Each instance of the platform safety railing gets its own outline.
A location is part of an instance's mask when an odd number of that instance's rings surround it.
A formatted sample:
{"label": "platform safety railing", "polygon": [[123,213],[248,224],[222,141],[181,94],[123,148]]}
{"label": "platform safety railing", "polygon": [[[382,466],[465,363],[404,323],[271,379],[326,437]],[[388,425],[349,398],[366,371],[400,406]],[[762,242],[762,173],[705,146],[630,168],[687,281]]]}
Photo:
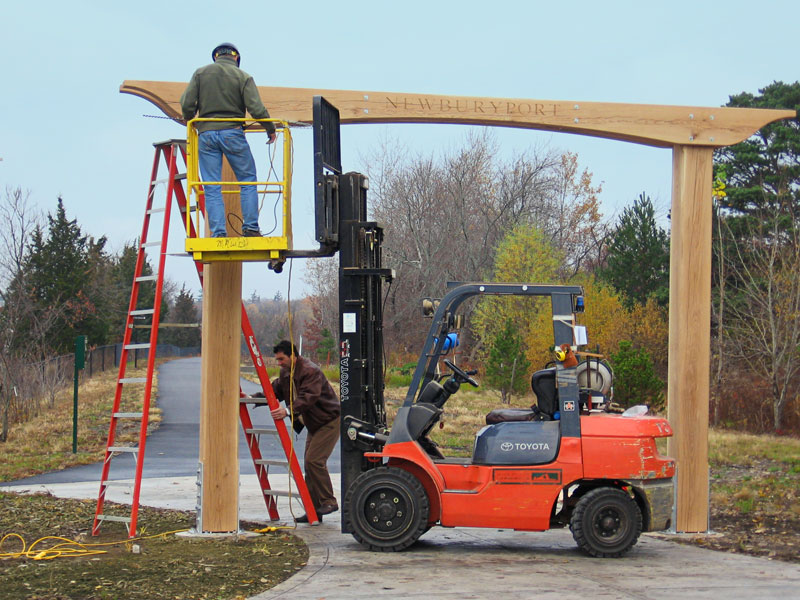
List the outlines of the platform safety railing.
{"label": "platform safety railing", "polygon": [[[186,249],[198,260],[266,260],[279,258],[281,251],[292,250],[291,204],[292,154],[292,139],[288,122],[277,119],[211,118],[194,118],[187,123],[187,208],[185,221],[186,233]],[[241,123],[246,134],[267,133],[262,127],[248,128],[253,123],[273,122],[278,138],[275,143],[283,149],[282,165],[274,169],[275,156],[270,157],[267,165],[260,164],[256,156],[256,164],[259,174],[268,169],[267,179],[259,179],[253,182],[227,181],[202,181],[199,169],[199,154],[197,125],[204,122],[220,122]],[[277,196],[276,202],[281,200],[280,233],[275,222],[275,234],[262,237],[234,237],[218,238],[206,237],[203,185],[222,185],[222,194],[240,194],[239,186],[252,185],[258,188],[260,206],[266,206],[265,198]]]}

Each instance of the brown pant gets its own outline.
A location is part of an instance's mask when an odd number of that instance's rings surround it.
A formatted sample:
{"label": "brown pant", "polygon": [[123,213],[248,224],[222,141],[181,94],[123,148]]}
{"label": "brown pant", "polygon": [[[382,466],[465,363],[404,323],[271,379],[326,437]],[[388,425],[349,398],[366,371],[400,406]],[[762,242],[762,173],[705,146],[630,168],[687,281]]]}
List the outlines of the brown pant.
{"label": "brown pant", "polygon": [[315,510],[324,505],[338,506],[333,490],[332,484],[327,467],[327,462],[339,438],[340,424],[339,418],[335,418],[314,433],[308,432],[306,442],[304,459],[305,469],[305,479]]}

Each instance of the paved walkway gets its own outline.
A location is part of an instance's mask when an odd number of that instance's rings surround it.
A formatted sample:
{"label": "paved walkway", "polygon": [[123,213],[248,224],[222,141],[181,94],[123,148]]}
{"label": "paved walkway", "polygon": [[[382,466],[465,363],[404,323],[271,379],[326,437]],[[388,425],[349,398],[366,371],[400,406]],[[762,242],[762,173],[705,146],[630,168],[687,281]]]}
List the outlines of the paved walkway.
{"label": "paved walkway", "polygon": [[[326,516],[320,526],[298,526],[296,532],[309,544],[310,558],[307,567],[282,584],[251,599],[333,600],[380,597],[429,598],[436,600],[490,598],[498,600],[591,598],[596,599],[655,600],[786,598],[800,598],[800,568],[793,564],[707,550],[675,543],[667,536],[645,534],[628,555],[621,559],[592,559],[578,551],[568,530],[531,533],[486,529],[447,529],[435,526],[407,551],[399,553],[373,553],[362,548],[350,535],[341,535],[339,513]],[[196,491],[194,474],[197,458],[196,450],[172,465],[172,459],[154,460],[153,465],[171,464],[164,469],[193,475],[159,475],[159,470],[145,468],[141,496],[142,505],[194,511]],[[54,481],[55,474],[7,484],[0,489],[19,492],[48,491],[59,497],[96,498],[100,468],[95,479],[86,479],[83,471],[68,469],[72,481]],[[160,375],[160,394],[172,393],[171,389],[188,404],[174,415],[165,408],[162,429],[176,419],[187,422],[196,409],[184,387],[188,380],[196,380],[199,364],[190,359],[167,362]],[[242,469],[240,492],[240,519],[264,522],[267,513],[251,466],[250,474]],[[289,520],[291,508],[296,516],[303,512],[299,500],[278,499],[280,516]],[[109,490],[110,501],[130,502],[123,490]],[[182,433],[189,438],[192,426],[173,429],[172,442]],[[289,489],[286,477],[273,481],[276,489]],[[172,376],[177,373],[185,383],[173,388]],[[334,473],[334,488],[339,489],[339,475]],[[250,462],[245,448],[242,462]],[[155,445],[148,442],[148,453]]]}

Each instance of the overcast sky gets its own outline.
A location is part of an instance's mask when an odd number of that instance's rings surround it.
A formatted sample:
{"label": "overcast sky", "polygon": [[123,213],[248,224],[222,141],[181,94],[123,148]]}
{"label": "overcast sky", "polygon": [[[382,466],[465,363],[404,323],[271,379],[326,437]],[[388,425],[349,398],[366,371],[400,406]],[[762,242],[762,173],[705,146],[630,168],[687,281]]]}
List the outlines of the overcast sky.
{"label": "overcast sky", "polygon": [[[147,101],[117,91],[125,79],[187,81],[194,69],[210,61],[210,50],[223,40],[235,43],[242,52],[242,67],[261,85],[560,100],[712,106],[724,105],[732,93],[755,92],[774,81],[797,82],[797,27],[800,5],[796,0],[751,2],[615,2],[507,0],[450,2],[443,0],[288,2],[106,2],[6,2],[0,10],[5,56],[0,65],[0,186],[29,190],[31,201],[44,212],[54,212],[58,195],[63,197],[68,217],[77,219],[86,234],[108,237],[110,250],[116,251],[139,235],[155,142],[184,136],[184,128],[169,121],[145,116],[161,114]],[[542,146],[578,153],[581,166],[592,172],[594,184],[603,183],[601,198],[605,215],[616,215],[645,190],[664,214],[670,201],[671,151],[586,137],[521,130],[496,129],[494,134],[504,153]],[[361,171],[384,139],[396,140],[414,151],[439,155],[462,144],[470,129],[463,125],[344,125],[343,169]],[[295,131],[294,215],[295,247],[313,247],[310,130]],[[288,269],[279,277],[261,265],[246,266],[242,294],[287,295]],[[200,289],[188,258],[169,259],[166,275],[194,290]],[[291,297],[303,295],[303,261],[296,261],[291,279]],[[174,252],[181,251],[180,230],[173,229]]]}

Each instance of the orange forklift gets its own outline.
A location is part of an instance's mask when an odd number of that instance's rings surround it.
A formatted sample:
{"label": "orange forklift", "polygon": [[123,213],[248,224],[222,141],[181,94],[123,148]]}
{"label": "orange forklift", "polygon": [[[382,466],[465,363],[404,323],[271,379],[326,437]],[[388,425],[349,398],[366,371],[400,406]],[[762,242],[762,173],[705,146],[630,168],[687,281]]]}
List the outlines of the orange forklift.
{"label": "orange forklift", "polygon": [[[320,96],[314,98],[314,155],[316,236],[320,249],[286,256],[339,256],[339,329],[340,351],[342,530],[373,551],[398,551],[407,548],[432,527],[484,527],[531,531],[569,526],[579,547],[594,557],[619,557],[635,545],[641,532],[668,529],[672,520],[674,461],[658,454],[655,439],[673,435],[667,420],[642,415],[639,410],[614,415],[595,408],[598,391],[591,389],[592,376],[580,378],[581,366],[566,358],[575,344],[576,313],[583,311],[583,290],[578,286],[495,283],[452,283],[442,300],[428,305],[433,319],[405,400],[388,430],[384,403],[383,282],[391,282],[395,273],[382,267],[382,226],[367,219],[368,178],[358,173],[342,173],[338,110]],[[555,346],[567,350],[554,367],[536,372],[531,379],[538,405],[530,410],[493,411],[476,437],[471,458],[445,458],[428,435],[442,417],[444,406],[464,383],[477,387],[473,372],[466,372],[446,358],[463,319],[457,311],[465,300],[490,295],[550,298]],[[450,372],[440,373],[442,363]]]}
{"label": "orange forklift", "polygon": [[[640,415],[641,409],[615,415],[594,409],[598,391],[579,388],[578,364],[566,361],[573,338],[576,307],[583,307],[582,288],[573,286],[471,283],[454,285],[439,304],[404,404],[398,411],[390,432],[352,417],[344,417],[345,438],[364,449],[363,458],[371,465],[344,489],[343,529],[374,551],[398,551],[407,548],[432,526],[457,527],[485,527],[529,531],[542,531],[568,525],[578,546],[593,557],[619,557],[635,545],[641,532],[668,529],[672,518],[674,461],[659,455],[655,439],[673,435],[666,419]],[[532,383],[539,405],[529,410],[500,410],[487,415],[487,425],[477,433],[471,458],[446,458],[427,435],[441,418],[445,405],[464,383],[477,387],[473,372],[465,372],[448,359],[443,361],[450,373],[440,376],[437,368],[446,351],[459,304],[472,296],[507,295],[549,297],[552,305],[555,343],[567,350],[555,367],[534,373]]]}

